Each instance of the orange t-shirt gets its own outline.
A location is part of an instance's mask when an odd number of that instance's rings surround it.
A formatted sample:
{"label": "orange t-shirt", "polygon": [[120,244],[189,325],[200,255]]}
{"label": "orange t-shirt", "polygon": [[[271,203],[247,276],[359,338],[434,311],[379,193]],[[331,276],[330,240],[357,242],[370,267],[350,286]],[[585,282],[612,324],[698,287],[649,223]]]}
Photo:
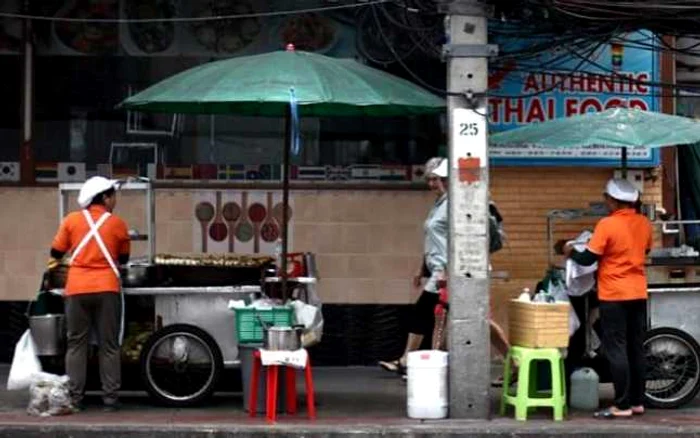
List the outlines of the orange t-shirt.
{"label": "orange t-shirt", "polygon": [[[105,292],[119,292],[119,280],[105,258],[97,242],[93,236],[78,254],[69,269],[65,289],[65,295],[72,295]],[[52,244],[52,248],[60,252],[73,252],[91,229],[81,210],[67,215],[61,224]],[[107,250],[115,261],[115,266],[119,255],[128,255],[130,251],[130,240],[126,223],[116,215],[111,215],[98,230]],[[95,223],[107,211],[103,206],[94,205],[87,208]]]}
{"label": "orange t-shirt", "polygon": [[646,217],[636,213],[633,209],[622,209],[601,220],[597,225],[588,246],[589,251],[599,256],[598,265],[598,296],[601,301],[627,301],[647,298],[647,283],[645,273],[645,266],[646,254],[652,244],[652,225]]}

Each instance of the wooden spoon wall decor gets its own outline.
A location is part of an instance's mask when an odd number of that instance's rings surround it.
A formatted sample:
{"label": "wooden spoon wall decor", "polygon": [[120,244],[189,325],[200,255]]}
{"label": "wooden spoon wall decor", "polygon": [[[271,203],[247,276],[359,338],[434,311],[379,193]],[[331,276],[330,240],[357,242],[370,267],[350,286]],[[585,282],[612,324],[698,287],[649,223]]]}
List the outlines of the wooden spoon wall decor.
{"label": "wooden spoon wall decor", "polygon": [[258,203],[254,203],[250,208],[248,212],[249,218],[253,222],[254,232],[254,253],[258,253],[260,249],[260,233],[261,225],[265,219],[267,215],[267,210],[262,204]]}
{"label": "wooden spoon wall decor", "polygon": [[[284,207],[282,202],[276,204],[273,208],[273,215],[278,224],[280,228],[280,230],[283,225],[283,219]],[[287,206],[287,223],[291,220],[293,212],[292,208],[289,206]]]}
{"label": "wooden spoon wall decor", "polygon": [[247,213],[248,211],[248,206],[247,202],[248,198],[248,192],[242,192],[241,214],[240,219],[236,228],[235,233],[236,238],[241,242],[246,242],[250,241],[253,237],[254,230]]}
{"label": "wooden spoon wall decor", "polygon": [[228,233],[228,229],[226,225],[223,220],[222,203],[222,197],[221,192],[217,191],[216,194],[216,215],[214,221],[210,226],[209,230],[209,234],[212,239],[217,242],[220,242],[226,239]]}
{"label": "wooden spoon wall decor", "polygon": [[280,232],[279,228],[277,224],[273,218],[274,214],[273,215],[272,199],[273,195],[272,192],[267,192],[267,215],[261,229],[261,236],[263,240],[268,243],[274,242],[279,238]]}
{"label": "wooden spoon wall decor", "polygon": [[207,245],[208,237],[207,229],[209,224],[214,217],[215,213],[214,207],[211,203],[207,202],[201,202],[196,205],[195,211],[195,215],[201,226],[201,249],[204,254],[208,251]]}
{"label": "wooden spoon wall decor", "polygon": [[237,203],[233,202],[227,202],[223,207],[223,216],[226,221],[228,225],[229,230],[228,237],[228,251],[232,253],[235,252],[235,230],[237,221],[241,218],[241,207]]}

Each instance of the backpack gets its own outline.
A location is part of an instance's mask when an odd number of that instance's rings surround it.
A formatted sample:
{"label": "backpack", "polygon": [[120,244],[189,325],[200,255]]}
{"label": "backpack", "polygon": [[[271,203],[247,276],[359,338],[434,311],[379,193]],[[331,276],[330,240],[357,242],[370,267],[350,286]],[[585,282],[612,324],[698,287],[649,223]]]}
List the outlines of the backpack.
{"label": "backpack", "polygon": [[503,229],[503,218],[494,203],[490,201],[489,206],[489,252],[492,253],[496,252],[502,249],[505,238],[505,233]]}

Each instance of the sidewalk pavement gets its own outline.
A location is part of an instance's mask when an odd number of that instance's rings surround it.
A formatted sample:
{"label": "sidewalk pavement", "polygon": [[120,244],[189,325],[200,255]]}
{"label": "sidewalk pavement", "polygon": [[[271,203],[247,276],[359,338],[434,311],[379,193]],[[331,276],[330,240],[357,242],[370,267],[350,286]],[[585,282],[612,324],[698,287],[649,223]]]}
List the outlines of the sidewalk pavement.
{"label": "sidewalk pavement", "polygon": [[[305,418],[304,404],[300,403],[300,413],[294,417],[280,415],[276,424],[268,425],[263,417],[251,419],[244,414],[242,394],[218,394],[208,405],[196,408],[176,409],[154,406],[143,393],[125,393],[122,399],[123,409],[116,413],[102,413],[98,395],[88,397],[88,408],[84,413],[63,417],[35,418],[25,413],[28,396],[25,391],[13,392],[3,391],[8,367],[0,365],[0,378],[3,388],[0,392],[0,438],[29,438],[40,437],[73,438],[163,438],[285,437],[359,437],[364,436],[455,437],[459,436],[482,437],[541,437],[556,436],[579,437],[599,437],[608,436],[638,438],[649,436],[671,437],[700,436],[700,405],[697,401],[682,409],[669,411],[651,410],[645,416],[627,420],[596,421],[587,412],[573,412],[565,422],[555,423],[544,412],[536,414],[531,421],[520,422],[494,415],[491,420],[468,421],[464,420],[421,421],[408,419],[406,415],[406,385],[399,378],[375,368],[314,368],[314,376],[318,406],[318,420],[310,421]],[[494,389],[491,400],[494,407],[499,399],[499,391]],[[604,394],[610,397],[610,388],[604,387]]]}

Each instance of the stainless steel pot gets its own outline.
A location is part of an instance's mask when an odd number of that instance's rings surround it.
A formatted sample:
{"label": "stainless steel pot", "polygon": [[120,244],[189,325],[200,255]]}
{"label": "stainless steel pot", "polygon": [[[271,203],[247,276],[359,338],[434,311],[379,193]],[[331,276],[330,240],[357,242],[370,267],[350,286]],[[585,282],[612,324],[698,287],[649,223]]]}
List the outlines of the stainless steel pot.
{"label": "stainless steel pot", "polygon": [[302,348],[301,336],[303,331],[303,326],[296,326],[292,327],[286,326],[273,326],[265,328],[264,334],[264,348],[267,350],[277,351],[282,350],[293,351]]}
{"label": "stainless steel pot", "polygon": [[30,332],[35,343],[37,355],[42,356],[59,356],[64,354],[66,342],[65,321],[65,316],[61,314],[49,314],[38,316],[29,316],[29,322]]}

